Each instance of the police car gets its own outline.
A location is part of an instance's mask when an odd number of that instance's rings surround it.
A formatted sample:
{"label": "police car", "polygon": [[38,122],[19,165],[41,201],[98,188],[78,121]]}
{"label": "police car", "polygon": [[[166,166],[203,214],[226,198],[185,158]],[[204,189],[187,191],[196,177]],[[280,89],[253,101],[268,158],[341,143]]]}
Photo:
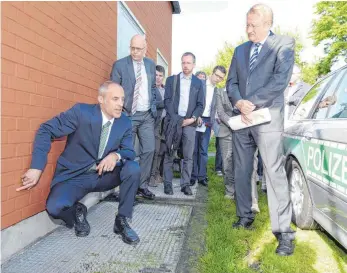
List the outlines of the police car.
{"label": "police car", "polygon": [[290,193],[293,206],[293,221],[300,229],[314,229],[317,223],[322,227],[347,249],[347,65],[320,80],[310,89],[297,106],[290,118],[284,134],[284,144],[287,174],[290,187]]}

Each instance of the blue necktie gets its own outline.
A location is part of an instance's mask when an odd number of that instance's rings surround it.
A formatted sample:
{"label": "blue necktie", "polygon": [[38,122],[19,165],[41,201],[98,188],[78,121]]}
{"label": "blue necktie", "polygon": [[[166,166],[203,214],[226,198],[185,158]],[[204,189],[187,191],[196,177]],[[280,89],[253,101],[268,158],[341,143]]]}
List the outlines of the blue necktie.
{"label": "blue necktie", "polygon": [[255,48],[254,51],[250,59],[250,63],[249,66],[251,72],[252,70],[253,69],[257,59],[259,52],[259,46],[262,44],[258,43],[256,43],[254,44]]}

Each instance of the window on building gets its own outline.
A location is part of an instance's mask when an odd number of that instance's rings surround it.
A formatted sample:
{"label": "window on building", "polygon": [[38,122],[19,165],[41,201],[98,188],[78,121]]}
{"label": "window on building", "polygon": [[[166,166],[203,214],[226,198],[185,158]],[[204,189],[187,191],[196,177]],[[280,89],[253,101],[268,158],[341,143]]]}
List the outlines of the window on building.
{"label": "window on building", "polygon": [[144,35],[145,31],[144,30],[136,18],[129,9],[124,2],[118,2],[118,6],[117,27],[117,58],[120,59],[130,54],[130,50],[129,48],[131,39],[134,35],[139,34]]}
{"label": "window on building", "polygon": [[158,48],[157,53],[157,65],[160,65],[164,67],[165,71],[165,77],[169,76],[168,75],[168,63],[165,59],[163,55],[159,50]]}

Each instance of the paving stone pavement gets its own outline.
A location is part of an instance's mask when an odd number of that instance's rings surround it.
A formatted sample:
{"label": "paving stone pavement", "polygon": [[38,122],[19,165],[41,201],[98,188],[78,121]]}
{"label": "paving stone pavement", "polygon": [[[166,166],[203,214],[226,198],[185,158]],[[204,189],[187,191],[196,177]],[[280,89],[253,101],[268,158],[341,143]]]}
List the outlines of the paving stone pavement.
{"label": "paving stone pavement", "polygon": [[[121,237],[113,233],[113,225],[118,203],[102,202],[89,210],[88,219],[91,226],[91,232],[88,237],[82,238],[76,237],[73,229],[68,229],[64,227],[60,227],[50,234],[15,255],[8,261],[2,265],[2,273],[136,273],[152,273],[175,272],[185,238],[185,233],[192,211],[192,207],[187,205],[160,204],[155,202],[151,203],[141,203],[135,206],[133,220],[130,224],[139,234],[141,241],[137,246],[130,246],[122,242]],[[174,186],[175,195],[167,198],[188,199],[176,187],[179,183],[179,179],[175,179]],[[162,198],[168,197],[160,194],[162,188],[158,187],[153,191]],[[195,199],[197,185],[193,189],[194,195],[188,198]]]}

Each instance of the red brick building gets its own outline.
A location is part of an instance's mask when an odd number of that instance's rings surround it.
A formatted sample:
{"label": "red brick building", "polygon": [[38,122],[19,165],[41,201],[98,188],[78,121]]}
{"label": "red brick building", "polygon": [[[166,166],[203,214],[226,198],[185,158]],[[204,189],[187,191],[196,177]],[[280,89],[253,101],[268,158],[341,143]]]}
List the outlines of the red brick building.
{"label": "red brick building", "polygon": [[168,67],[170,74],[172,39],[172,14],[181,12],[177,1],[156,2],[2,2],[1,27],[2,42],[1,70],[2,74],[1,91],[2,122],[1,131],[1,228],[4,229],[44,210],[49,188],[57,158],[64,148],[65,141],[55,141],[49,154],[48,164],[37,187],[28,191],[16,192],[15,190],[20,184],[20,177],[30,165],[32,146],[36,130],[42,122],[69,108],[77,102],[95,103],[98,85],[109,78],[113,62],[118,58],[128,55],[130,37],[136,33],[145,33],[148,44],[147,56],[156,62]]}

